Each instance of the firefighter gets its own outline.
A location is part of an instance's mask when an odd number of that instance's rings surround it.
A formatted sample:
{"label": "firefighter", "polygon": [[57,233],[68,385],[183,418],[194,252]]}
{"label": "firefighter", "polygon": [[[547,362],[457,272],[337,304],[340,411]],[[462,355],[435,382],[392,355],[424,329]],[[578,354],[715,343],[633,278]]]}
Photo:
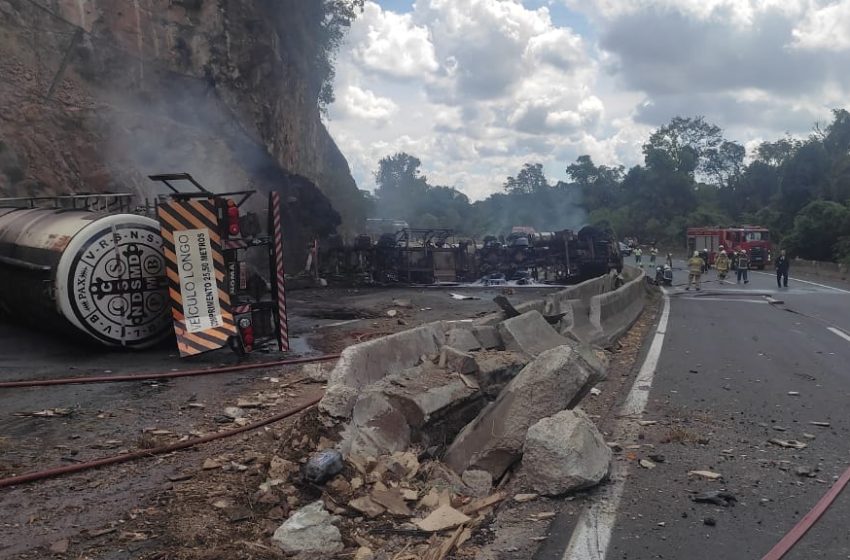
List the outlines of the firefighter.
{"label": "firefighter", "polygon": [[783,248],[775,262],[777,284],[779,288],[788,287],[788,277],[790,265],[790,262],[786,255],[786,252]]}
{"label": "firefighter", "polygon": [[737,279],[736,283],[740,283],[743,278],[745,284],[749,284],[748,283],[749,258],[745,249],[741,247],[739,254],[738,254],[736,270],[737,275]]}
{"label": "firefighter", "polygon": [[650,250],[650,264],[652,269],[656,268],[655,267],[656,259],[658,253],[658,249],[653,245]]}
{"label": "firefighter", "polygon": [[730,261],[728,256],[722,246],[720,252],[715,260],[715,267],[717,271],[717,276],[719,281],[724,281],[728,273],[730,265]]}
{"label": "firefighter", "polygon": [[636,266],[640,268],[642,268],[642,251],[641,249],[638,245],[634,250],[635,262]]}
{"label": "firefighter", "polygon": [[688,285],[685,290],[690,290],[692,284],[695,285],[695,290],[700,290],[700,283],[704,262],[700,256],[699,251],[694,251],[693,256],[688,261],[688,273],[689,271]]}
{"label": "firefighter", "polygon": [[666,261],[666,265],[670,267],[672,270],[673,264],[673,260],[672,253],[667,253]]}

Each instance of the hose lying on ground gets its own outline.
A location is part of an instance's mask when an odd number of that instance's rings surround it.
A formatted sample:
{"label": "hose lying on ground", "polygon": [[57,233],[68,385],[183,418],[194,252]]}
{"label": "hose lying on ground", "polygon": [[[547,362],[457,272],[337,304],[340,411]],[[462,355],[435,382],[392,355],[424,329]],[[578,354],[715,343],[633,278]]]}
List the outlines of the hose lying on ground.
{"label": "hose lying on ground", "polygon": [[176,378],[183,377],[209,375],[284,365],[293,365],[331,360],[339,358],[340,354],[327,354],[319,356],[227,366],[217,368],[197,369],[167,372],[131,374],[111,376],[94,376],[44,379],[36,380],[23,380],[0,382],[0,389],[75,384],[121,382]]}
{"label": "hose lying on ground", "polygon": [[188,448],[212,441],[236,435],[268,425],[294,415],[315,406],[321,399],[323,395],[320,395],[294,408],[248,425],[228,431],[211,434],[199,438],[150,449],[142,450],[62,467],[55,468],[2,479],[0,479],[0,488],[13,486],[79,472],[104,466],[122,463],[138,459],[160,455]]}

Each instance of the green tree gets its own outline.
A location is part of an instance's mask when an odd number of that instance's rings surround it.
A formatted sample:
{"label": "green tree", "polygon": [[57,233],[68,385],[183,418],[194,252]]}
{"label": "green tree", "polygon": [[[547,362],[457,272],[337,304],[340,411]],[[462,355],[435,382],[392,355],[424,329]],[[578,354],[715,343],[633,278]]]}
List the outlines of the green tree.
{"label": "green tree", "polygon": [[511,194],[530,194],[539,192],[550,187],[544,173],[542,164],[538,163],[526,163],[516,177],[509,176],[503,186],[504,190]]}
{"label": "green tree", "polygon": [[801,210],[795,219],[793,229],[786,240],[786,244],[793,254],[812,260],[828,261],[834,259],[836,250],[842,250],[837,245],[842,237],[850,235],[850,210],[844,205],[829,201],[819,200],[810,203]]}

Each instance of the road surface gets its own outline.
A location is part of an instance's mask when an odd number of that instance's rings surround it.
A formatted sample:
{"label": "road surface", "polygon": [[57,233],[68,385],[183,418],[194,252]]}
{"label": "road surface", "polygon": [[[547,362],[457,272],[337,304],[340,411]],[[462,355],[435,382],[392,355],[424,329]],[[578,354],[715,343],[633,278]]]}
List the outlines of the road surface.
{"label": "road surface", "polygon": [[[751,272],[749,284],[718,283],[712,270],[699,293],[678,286],[668,289],[669,316],[643,420],[658,423],[639,427],[636,442],[626,441],[615,465],[626,475],[617,504],[616,481],[600,494],[606,500],[601,510],[615,515],[595,514],[593,531],[584,530],[593,550],[567,553],[562,558],[643,560],[648,559],[730,560],[762,558],[812,507],[850,464],[848,403],[850,395],[850,286],[816,279],[794,280],[780,290],[772,273]],[[850,558],[850,494],[847,490],[786,558],[798,560]],[[729,507],[693,502],[692,497],[707,491],[727,491],[737,499]],[[768,442],[773,439],[805,442],[805,449],[785,448]],[[698,469],[721,474],[722,478],[714,481],[687,474]],[[651,460],[655,468],[639,467],[640,459]],[[687,276],[680,268],[674,282],[685,282]],[[829,422],[828,428],[810,422]]]}

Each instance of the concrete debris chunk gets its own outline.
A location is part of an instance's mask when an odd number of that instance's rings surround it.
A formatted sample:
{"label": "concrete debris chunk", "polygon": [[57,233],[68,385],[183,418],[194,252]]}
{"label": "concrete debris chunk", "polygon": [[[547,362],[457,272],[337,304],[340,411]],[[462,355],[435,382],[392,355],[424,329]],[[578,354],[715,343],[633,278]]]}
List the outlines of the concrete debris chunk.
{"label": "concrete debris chunk", "polygon": [[298,470],[298,467],[292,462],[277,456],[273,456],[271,459],[268,474],[268,479],[284,480],[288,480],[291,475]]}
{"label": "concrete debris chunk", "polygon": [[338,552],[344,548],[340,531],[333,523],[335,518],[326,511],[321,501],[317,501],[304,507],[296,512],[273,533],[272,540],[287,553],[297,553],[301,552],[330,554]]}
{"label": "concrete debris chunk", "polygon": [[688,475],[702,478],[710,480],[717,480],[723,477],[720,473],[704,470],[694,470],[688,472]]}
{"label": "concrete debris chunk", "polygon": [[237,400],[237,408],[258,408],[262,406],[262,402],[258,400],[254,399],[241,398]]}
{"label": "concrete debris chunk", "polygon": [[478,370],[478,366],[474,357],[470,354],[449,346],[444,346],[441,351],[439,362],[439,367],[448,369],[450,371],[462,374],[475,374]]}
{"label": "concrete debris chunk", "polygon": [[359,547],[354,556],[354,560],[372,560],[374,557],[374,552],[370,548],[365,546]]}
{"label": "concrete debris chunk", "polygon": [[820,427],[830,427],[830,422],[816,421],[810,421],[809,424],[812,425]]}
{"label": "concrete debris chunk", "polygon": [[417,504],[417,508],[422,509],[432,509],[437,508],[440,504],[440,492],[436,488],[432,488]]}
{"label": "concrete debris chunk", "polygon": [[520,458],[529,427],[539,420],[575,405],[604,374],[603,366],[599,361],[587,362],[586,354],[568,345],[563,345],[543,352],[517,374],[500,393],[494,402],[487,405],[476,418],[463,429],[450,446],[445,456],[446,463],[459,474],[470,468],[487,470],[494,479],[501,477],[508,468]]}
{"label": "concrete debris chunk", "polygon": [[394,309],[391,309],[386,312],[386,315],[391,318],[394,317],[395,317],[398,315],[398,311]]}
{"label": "concrete debris chunk", "polygon": [[464,471],[461,478],[469,494],[474,497],[484,497],[490,494],[493,484],[493,477],[488,471],[469,469]]}
{"label": "concrete debris chunk", "polygon": [[478,341],[480,346],[485,349],[495,349],[501,347],[503,343],[496,327],[494,326],[477,326],[472,328],[472,333]]}
{"label": "concrete debris chunk", "polygon": [[49,548],[51,552],[58,554],[64,554],[68,551],[70,544],[69,539],[65,538],[51,544]]}
{"label": "concrete debris chunk", "polygon": [[546,351],[556,347],[568,344],[568,340],[555,331],[538,311],[533,310],[513,318],[508,319],[498,324],[497,329],[500,336],[503,341],[506,350],[526,353],[531,356],[537,356]]}
{"label": "concrete debris chunk", "polygon": [[323,363],[319,362],[317,363],[310,363],[302,366],[302,373],[307,376],[311,380],[317,382],[325,382],[328,380],[330,372],[332,368],[329,362]]}
{"label": "concrete debris chunk", "polygon": [[246,415],[245,411],[238,407],[226,407],[223,412],[224,416],[233,420],[237,419],[242,418]]}
{"label": "concrete debris chunk", "polygon": [[202,466],[202,470],[211,470],[220,468],[222,465],[218,460],[211,458],[206,458]]}
{"label": "concrete debris chunk", "polygon": [[533,490],[546,495],[560,495],[570,491],[589,487],[598,483],[607,476],[612,455],[601,434],[592,422],[583,412],[576,410],[566,410],[547,418],[541,419],[528,430],[524,446],[523,465]]}
{"label": "concrete debris chunk", "polygon": [[467,329],[460,328],[456,328],[448,331],[446,335],[446,345],[462,352],[468,352],[478,350],[483,347],[481,343],[474,335],[473,332]]}
{"label": "concrete debris chunk", "polygon": [[471,521],[471,518],[448,505],[442,505],[425,518],[414,521],[414,524],[422,530],[429,532],[438,532],[443,530],[450,529]]}
{"label": "concrete debris chunk", "polygon": [[373,518],[383,514],[386,510],[383,506],[377,503],[369,496],[362,496],[362,497],[352,500],[347,504],[352,508],[362,513],[368,517]]}
{"label": "concrete debris chunk", "polygon": [[650,470],[655,468],[656,464],[650,460],[644,459],[639,460],[639,465],[644,468]]}
{"label": "concrete debris chunk", "polygon": [[412,308],[413,306],[410,300],[406,299],[397,298],[392,300],[392,304],[397,307],[408,309]]}

